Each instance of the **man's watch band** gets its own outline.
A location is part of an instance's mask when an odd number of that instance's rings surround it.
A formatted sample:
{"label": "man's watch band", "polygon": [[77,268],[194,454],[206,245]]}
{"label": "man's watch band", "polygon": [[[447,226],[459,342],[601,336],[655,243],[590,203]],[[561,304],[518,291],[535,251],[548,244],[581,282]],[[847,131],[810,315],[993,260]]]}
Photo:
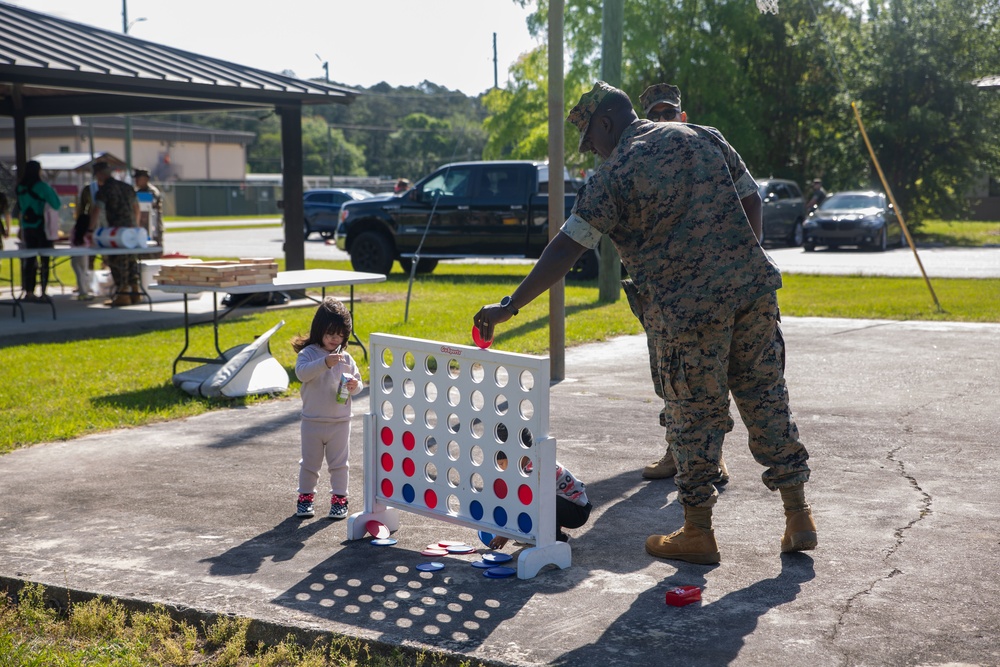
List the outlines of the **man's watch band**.
{"label": "man's watch band", "polygon": [[500,302],[500,307],[508,311],[514,316],[518,315],[519,310],[513,306],[511,296],[505,296]]}

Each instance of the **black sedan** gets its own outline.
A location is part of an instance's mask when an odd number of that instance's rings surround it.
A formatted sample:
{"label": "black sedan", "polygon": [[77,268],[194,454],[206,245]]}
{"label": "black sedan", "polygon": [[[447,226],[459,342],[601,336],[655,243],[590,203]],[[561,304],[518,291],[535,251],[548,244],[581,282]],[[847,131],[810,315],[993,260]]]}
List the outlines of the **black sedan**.
{"label": "black sedan", "polygon": [[890,247],[906,245],[905,238],[900,224],[891,204],[883,193],[875,191],[844,191],[829,196],[816,210],[809,214],[803,225],[804,238],[803,247],[805,251],[813,251],[818,245],[833,248],[841,246],[854,246],[883,252]]}
{"label": "black sedan", "polygon": [[304,193],[303,201],[304,213],[304,235],[307,239],[312,232],[317,232],[324,238],[332,238],[337,228],[340,208],[343,203],[350,201],[356,201],[373,197],[371,192],[365,190],[353,188],[343,188],[341,189],[320,189],[310,190]]}

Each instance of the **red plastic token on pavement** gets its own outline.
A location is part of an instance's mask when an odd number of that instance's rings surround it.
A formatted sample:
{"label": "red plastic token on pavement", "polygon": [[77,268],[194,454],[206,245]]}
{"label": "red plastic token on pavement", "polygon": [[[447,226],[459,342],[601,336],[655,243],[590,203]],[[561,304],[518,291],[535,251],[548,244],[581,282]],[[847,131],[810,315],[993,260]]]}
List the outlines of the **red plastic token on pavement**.
{"label": "red plastic token on pavement", "polygon": [[390,534],[390,531],[387,526],[376,520],[370,520],[365,524],[367,532],[371,534],[373,538],[381,539],[388,538]]}
{"label": "red plastic token on pavement", "polygon": [[441,548],[433,548],[435,549],[428,548],[421,552],[421,556],[436,557],[444,556],[448,555],[448,550]]}
{"label": "red plastic token on pavement", "polygon": [[682,586],[671,589],[666,592],[666,604],[679,607],[701,600],[701,589],[697,586]]}
{"label": "red plastic token on pavement", "polygon": [[486,349],[490,347],[492,343],[492,339],[488,340],[485,340],[481,337],[478,326],[473,325],[472,330],[472,335],[473,341],[475,345],[482,349]]}
{"label": "red plastic token on pavement", "polygon": [[452,546],[466,546],[465,542],[459,541],[446,540],[438,541],[438,546],[441,548],[446,548]]}

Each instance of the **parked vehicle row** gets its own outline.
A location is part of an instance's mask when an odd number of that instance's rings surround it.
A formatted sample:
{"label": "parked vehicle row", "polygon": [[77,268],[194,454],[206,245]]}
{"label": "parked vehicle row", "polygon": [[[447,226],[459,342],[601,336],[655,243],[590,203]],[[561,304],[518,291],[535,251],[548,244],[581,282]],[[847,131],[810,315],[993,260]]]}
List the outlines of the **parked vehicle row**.
{"label": "parked vehicle row", "polygon": [[[419,251],[418,273],[432,272],[440,260],[476,257],[539,257],[548,241],[548,168],[545,163],[526,161],[487,161],[446,164],[403,193],[374,195],[366,190],[351,188],[309,190],[304,195],[304,237],[316,232],[324,238],[335,238],[337,247],[349,253],[354,270],[388,274],[395,260],[408,272]],[[762,245],[801,247],[809,253],[819,246],[853,246],[884,251],[891,246],[906,244],[900,223],[885,195],[876,191],[847,191],[831,195],[815,210],[807,213],[803,193],[795,181],[769,178],[757,180],[762,204]],[[589,250],[575,266],[570,278],[593,279],[598,273],[597,253]],[[565,216],[571,212],[579,182],[566,179]]]}
{"label": "parked vehicle row", "polygon": [[801,246],[803,241],[803,225],[806,215],[804,198],[798,184],[791,180],[775,179],[760,179],[757,181],[762,202],[762,236],[759,240],[761,244],[784,245],[795,247]]}
{"label": "parked vehicle row", "polygon": [[890,247],[906,246],[906,239],[896,213],[884,193],[867,190],[863,191],[847,191],[834,194],[825,199],[819,207],[809,215],[803,226],[804,236],[803,249],[811,253],[818,245],[834,248],[841,246],[854,246],[883,252]]}
{"label": "parked vehicle row", "polygon": [[349,201],[359,201],[374,197],[373,193],[366,190],[353,188],[341,188],[339,189],[316,189],[305,192],[303,198],[304,220],[304,235],[307,239],[313,232],[317,232],[324,238],[332,238],[336,232],[341,205]]}
{"label": "parked vehicle row", "polygon": [[[349,253],[354,270],[388,274],[395,260],[408,272],[415,256],[419,253],[418,272],[431,272],[441,259],[486,258],[538,258],[548,242],[548,167],[545,163],[528,161],[479,161],[448,164],[420,180],[408,191],[386,198],[371,198],[345,202],[341,209],[336,238],[337,247]],[[597,276],[598,262],[595,251],[587,251],[570,274],[570,278],[589,279]],[[576,182],[566,178],[566,190],[562,221],[569,215],[575,200]]]}

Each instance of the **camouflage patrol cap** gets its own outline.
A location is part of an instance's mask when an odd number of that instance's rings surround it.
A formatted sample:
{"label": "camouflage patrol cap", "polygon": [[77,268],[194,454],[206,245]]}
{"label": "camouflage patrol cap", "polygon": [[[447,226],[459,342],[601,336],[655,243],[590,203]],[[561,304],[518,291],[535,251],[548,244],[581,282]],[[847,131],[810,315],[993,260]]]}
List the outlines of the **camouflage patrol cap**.
{"label": "camouflage patrol cap", "polygon": [[658,104],[667,104],[679,110],[681,105],[681,93],[679,88],[675,85],[664,83],[660,83],[649,87],[640,95],[639,102],[643,109],[644,115],[648,116],[651,109]]}
{"label": "camouflage patrol cap", "polygon": [[580,141],[578,149],[581,153],[590,153],[593,149],[592,144],[586,137],[592,116],[609,93],[618,91],[618,89],[603,81],[598,80],[594,85],[592,89],[583,95],[577,104],[570,110],[567,120],[577,126],[580,132]]}

